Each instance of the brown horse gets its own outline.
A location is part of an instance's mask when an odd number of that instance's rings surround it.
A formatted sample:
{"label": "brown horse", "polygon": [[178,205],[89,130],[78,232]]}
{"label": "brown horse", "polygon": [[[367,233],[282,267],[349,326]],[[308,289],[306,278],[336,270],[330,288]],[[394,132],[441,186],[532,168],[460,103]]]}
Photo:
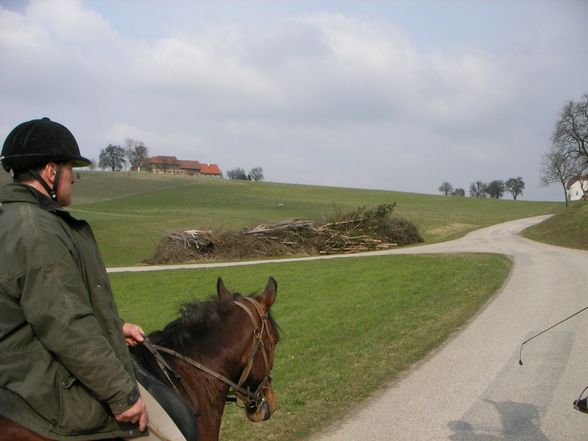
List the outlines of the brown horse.
{"label": "brown horse", "polygon": [[[243,401],[247,417],[254,422],[267,420],[276,410],[276,400],[271,381],[271,370],[274,364],[275,346],[279,339],[278,327],[269,311],[276,298],[277,282],[271,277],[261,295],[246,297],[230,293],[219,278],[217,284],[218,297],[205,302],[189,303],[182,306],[180,317],[161,330],[149,335],[152,346],[160,350],[159,358],[171,369],[170,374],[160,367],[146,347],[142,345],[132,349],[133,354],[143,368],[162,382],[174,387],[189,405],[195,416],[200,441],[218,441],[221,418],[230,391]],[[46,439],[11,421],[0,416],[0,441],[46,441]]]}

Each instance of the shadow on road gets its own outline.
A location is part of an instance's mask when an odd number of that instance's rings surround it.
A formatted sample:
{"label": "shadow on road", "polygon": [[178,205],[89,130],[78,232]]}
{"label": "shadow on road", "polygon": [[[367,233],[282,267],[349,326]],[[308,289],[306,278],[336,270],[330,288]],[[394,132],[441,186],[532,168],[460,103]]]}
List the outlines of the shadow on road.
{"label": "shadow on road", "polygon": [[550,441],[539,427],[539,411],[538,407],[527,403],[519,403],[511,401],[497,402],[489,400],[484,401],[493,405],[499,416],[499,421],[477,422],[470,422],[465,420],[451,421],[448,426],[454,433],[449,437],[453,441]]}

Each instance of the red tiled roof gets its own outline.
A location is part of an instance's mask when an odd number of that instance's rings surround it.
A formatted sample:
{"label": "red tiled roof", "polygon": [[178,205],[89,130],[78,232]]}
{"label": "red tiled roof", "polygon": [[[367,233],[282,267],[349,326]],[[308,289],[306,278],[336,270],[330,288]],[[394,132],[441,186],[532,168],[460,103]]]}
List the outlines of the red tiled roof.
{"label": "red tiled roof", "polygon": [[149,164],[150,165],[155,164],[176,165],[177,165],[178,161],[176,157],[174,156],[153,156],[155,157],[150,157],[146,159],[145,164]]}
{"label": "red tiled roof", "polygon": [[201,174],[222,176],[222,174],[218,165],[213,163],[200,163],[199,161],[189,160],[179,160],[174,156],[163,156],[158,156],[150,157],[145,160],[144,165],[149,166],[163,166],[161,165],[174,166],[186,170],[199,170]]}
{"label": "red tiled roof", "polygon": [[202,166],[198,161],[188,160],[178,160],[179,168],[184,169],[195,170],[199,170],[203,167]]}
{"label": "red tiled roof", "polygon": [[217,175],[221,175],[221,172],[217,164],[201,164],[201,168],[200,170],[202,174]]}

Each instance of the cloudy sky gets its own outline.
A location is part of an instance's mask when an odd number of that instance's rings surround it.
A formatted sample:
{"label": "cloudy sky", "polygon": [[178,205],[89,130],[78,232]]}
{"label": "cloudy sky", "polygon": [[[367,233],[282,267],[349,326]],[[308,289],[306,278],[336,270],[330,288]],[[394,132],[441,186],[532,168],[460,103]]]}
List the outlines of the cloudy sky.
{"label": "cloudy sky", "polygon": [[262,167],[267,181],[383,189],[437,194],[442,180],[467,191],[471,182],[522,177],[526,184],[523,200],[562,200],[561,188],[539,186],[541,156],[548,148],[550,135],[561,106],[588,93],[588,2],[584,0],[500,0],[326,1],[48,0],[0,0],[0,136],[3,140],[14,125],[45,115],[67,126],[74,133],[85,155],[94,159],[108,143],[122,144],[126,138],[142,140],[151,154],[218,163],[222,169]]}

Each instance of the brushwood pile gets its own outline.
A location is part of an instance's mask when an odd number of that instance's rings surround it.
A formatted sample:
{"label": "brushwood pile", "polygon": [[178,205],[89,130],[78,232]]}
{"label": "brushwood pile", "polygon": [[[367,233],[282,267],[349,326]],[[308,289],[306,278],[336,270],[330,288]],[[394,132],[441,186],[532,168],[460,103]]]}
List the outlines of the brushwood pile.
{"label": "brushwood pile", "polygon": [[381,250],[418,243],[423,241],[415,225],[406,220],[391,216],[396,204],[383,204],[372,208],[362,207],[352,211],[335,214],[324,222],[319,223],[309,220],[295,219],[269,224],[258,224],[255,228],[237,231],[191,230],[168,233],[159,243],[153,257],[144,262],[150,264],[160,264],[181,263],[208,260],[232,260],[271,257],[340,254],[366,251]]}

